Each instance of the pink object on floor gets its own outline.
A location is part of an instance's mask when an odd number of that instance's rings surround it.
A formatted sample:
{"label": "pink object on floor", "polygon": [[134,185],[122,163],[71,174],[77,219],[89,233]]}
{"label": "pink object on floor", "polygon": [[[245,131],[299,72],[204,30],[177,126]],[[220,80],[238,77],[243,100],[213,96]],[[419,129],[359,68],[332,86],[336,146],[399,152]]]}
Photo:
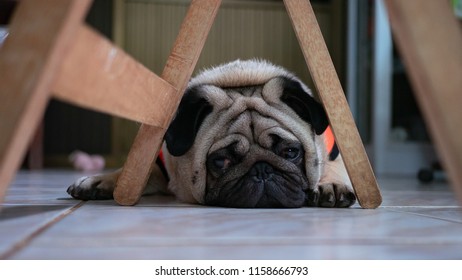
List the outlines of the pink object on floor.
{"label": "pink object on floor", "polygon": [[84,152],[80,151],[75,151],[70,154],[69,159],[75,169],[81,171],[90,172],[94,172],[103,170],[105,166],[105,161],[103,157],[99,155],[90,155]]}

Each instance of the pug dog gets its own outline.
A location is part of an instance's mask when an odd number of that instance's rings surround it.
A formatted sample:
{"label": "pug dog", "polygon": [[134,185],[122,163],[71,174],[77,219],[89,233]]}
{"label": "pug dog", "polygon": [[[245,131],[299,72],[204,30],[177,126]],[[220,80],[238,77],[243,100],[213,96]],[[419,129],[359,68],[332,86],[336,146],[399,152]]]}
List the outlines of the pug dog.
{"label": "pug dog", "polygon": [[[307,206],[326,207],[349,207],[355,203],[356,198],[340,154],[335,144],[326,114],[321,104],[316,101],[308,87],[297,77],[283,68],[261,60],[237,60],[202,72],[190,81],[173,120],[166,133],[161,155],[147,183],[145,194],[166,193],[175,195],[180,201],[211,206],[246,208],[262,207],[267,208],[279,207],[290,208]],[[72,197],[83,200],[102,199],[111,199],[120,170],[113,173],[80,178],[66,190]]]}

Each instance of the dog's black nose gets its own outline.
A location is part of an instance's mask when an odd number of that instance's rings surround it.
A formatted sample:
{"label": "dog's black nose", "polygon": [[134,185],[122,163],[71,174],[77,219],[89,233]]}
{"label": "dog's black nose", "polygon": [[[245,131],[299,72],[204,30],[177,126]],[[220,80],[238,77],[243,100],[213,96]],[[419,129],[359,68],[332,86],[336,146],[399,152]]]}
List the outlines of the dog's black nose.
{"label": "dog's black nose", "polygon": [[253,180],[258,183],[261,182],[266,181],[272,178],[274,170],[272,166],[266,162],[258,162],[253,165],[253,166],[250,171],[250,175],[251,175]]}

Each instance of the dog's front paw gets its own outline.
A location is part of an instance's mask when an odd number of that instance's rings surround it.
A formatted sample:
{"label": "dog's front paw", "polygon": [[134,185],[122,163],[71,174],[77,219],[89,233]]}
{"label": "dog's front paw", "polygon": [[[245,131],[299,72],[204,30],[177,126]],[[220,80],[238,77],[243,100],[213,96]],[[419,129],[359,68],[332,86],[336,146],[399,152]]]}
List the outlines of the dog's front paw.
{"label": "dog's front paw", "polygon": [[307,195],[307,205],[317,207],[334,207],[341,208],[348,207],[352,205],[356,202],[356,197],[351,187],[347,185],[343,184],[335,183],[320,183],[313,189],[308,190]]}
{"label": "dog's front paw", "polygon": [[67,192],[69,194],[73,197],[77,199],[86,200],[97,200],[112,199],[116,181],[116,179],[112,176],[108,174],[106,175],[100,175],[84,177],[81,177],[70,186],[68,187]]}

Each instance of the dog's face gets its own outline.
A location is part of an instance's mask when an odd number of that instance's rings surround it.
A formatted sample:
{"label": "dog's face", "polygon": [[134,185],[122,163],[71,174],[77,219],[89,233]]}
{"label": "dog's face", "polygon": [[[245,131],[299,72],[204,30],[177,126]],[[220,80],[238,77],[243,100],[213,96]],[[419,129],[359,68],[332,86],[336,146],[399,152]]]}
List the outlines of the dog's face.
{"label": "dog's face", "polygon": [[183,200],[210,205],[234,207],[300,207],[306,203],[307,194],[319,181],[322,171],[322,164],[326,157],[324,142],[320,136],[328,125],[327,117],[321,105],[314,100],[309,91],[298,79],[283,69],[264,62],[252,61],[237,61],[202,73],[191,81],[180,104],[177,114],[166,134],[166,163],[171,182],[169,186],[172,191]]}

